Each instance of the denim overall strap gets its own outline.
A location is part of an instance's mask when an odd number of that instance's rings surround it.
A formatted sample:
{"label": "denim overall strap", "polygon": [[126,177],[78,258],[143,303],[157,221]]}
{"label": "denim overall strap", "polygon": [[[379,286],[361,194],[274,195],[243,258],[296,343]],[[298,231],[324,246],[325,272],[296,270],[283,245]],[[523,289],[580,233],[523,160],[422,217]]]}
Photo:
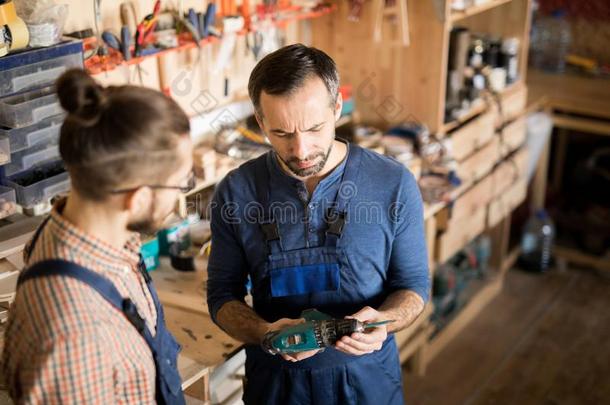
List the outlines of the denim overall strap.
{"label": "denim overall strap", "polygon": [[123,298],[112,282],[103,276],[77,264],[64,260],[54,259],[39,262],[28,268],[21,273],[18,280],[18,286],[24,282],[31,279],[53,276],[63,276],[73,278],[82,282],[91,287],[112,305],[124,314],[133,326],[141,333],[145,330],[145,325],[144,321],[137,312],[135,305],[129,298]]}
{"label": "denim overall strap", "polygon": [[29,258],[37,241],[39,238],[44,228],[49,221],[51,217],[49,214],[41,223],[40,225],[35,232],[27,249],[25,249],[26,258],[30,259]]}
{"label": "denim overall strap", "polygon": [[325,246],[332,247],[336,247],[343,231],[344,226],[347,221],[347,207],[350,200],[357,192],[357,180],[361,162],[362,152],[362,148],[348,144],[348,156],[335,202],[333,206],[327,214],[326,222],[328,227],[326,231]]}
{"label": "denim overall strap", "polygon": [[255,165],[255,184],[258,202],[262,206],[262,211],[258,217],[258,222],[264,237],[270,254],[280,253],[282,250],[281,238],[278,225],[273,216],[271,208],[269,195],[270,193],[270,186],[269,182],[270,176],[266,160],[269,155],[265,154],[256,160]]}

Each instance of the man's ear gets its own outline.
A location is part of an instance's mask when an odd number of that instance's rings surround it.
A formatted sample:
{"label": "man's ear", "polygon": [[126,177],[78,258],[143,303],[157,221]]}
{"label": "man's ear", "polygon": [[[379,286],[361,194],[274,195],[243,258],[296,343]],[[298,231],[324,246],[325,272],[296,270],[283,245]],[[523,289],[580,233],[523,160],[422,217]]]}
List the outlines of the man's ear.
{"label": "man's ear", "polygon": [[335,105],[335,112],[334,110],[335,116],[335,121],[338,121],[341,116],[341,114],[343,102],[341,93],[338,93],[337,98]]}
{"label": "man's ear", "polygon": [[255,111],[254,115],[259,127],[263,132],[263,133],[267,133],[266,132],[264,128],[263,119],[261,115],[260,115],[258,111]]}
{"label": "man's ear", "polygon": [[269,139],[267,132],[265,129],[264,125],[264,121],[262,115],[257,111],[255,111],[254,115],[259,127],[262,132],[262,135],[266,138],[268,142],[270,142]]}
{"label": "man's ear", "polygon": [[129,193],[125,193],[123,203],[123,209],[133,215],[148,209],[152,198],[153,197],[151,188],[146,187],[141,187]]}

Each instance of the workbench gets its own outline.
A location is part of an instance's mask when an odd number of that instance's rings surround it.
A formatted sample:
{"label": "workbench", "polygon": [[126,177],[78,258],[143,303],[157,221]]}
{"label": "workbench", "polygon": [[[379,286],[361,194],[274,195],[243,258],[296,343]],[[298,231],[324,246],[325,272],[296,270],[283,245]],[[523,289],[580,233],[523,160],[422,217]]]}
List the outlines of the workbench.
{"label": "workbench", "polygon": [[[610,136],[610,80],[575,74],[553,74],[531,69],[528,72],[528,85],[531,100],[543,100],[545,109],[551,114],[554,127],[558,129],[555,134],[556,144],[552,157],[552,162],[547,158],[546,165],[553,164],[553,176],[550,181],[554,192],[559,193],[561,189],[565,160],[569,138],[571,131],[578,131],[603,136]],[[592,267],[605,272],[610,272],[610,263],[594,256],[586,254],[575,249],[557,246],[555,252],[557,257],[572,263]],[[544,186],[539,191],[543,193],[547,190],[545,181]],[[546,167],[543,172],[546,178]]]}

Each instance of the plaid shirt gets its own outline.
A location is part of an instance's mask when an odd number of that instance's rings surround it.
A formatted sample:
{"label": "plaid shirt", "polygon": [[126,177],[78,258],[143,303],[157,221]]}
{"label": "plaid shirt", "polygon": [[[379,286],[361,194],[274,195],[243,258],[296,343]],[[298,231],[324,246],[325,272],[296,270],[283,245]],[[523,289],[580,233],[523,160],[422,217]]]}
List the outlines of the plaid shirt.
{"label": "plaid shirt", "polygon": [[[2,370],[12,398],[16,403],[45,403],[100,404],[129,403],[146,404],[155,402],[155,367],[151,352],[145,341],[124,315],[90,287],[72,278],[54,276],[28,280],[21,285],[11,310],[5,336],[5,348],[2,360]],[[26,264],[31,265],[42,260],[61,259],[73,262],[101,274],[112,282],[124,297],[130,297],[151,331],[155,330],[156,312],[152,298],[138,269],[140,238],[134,234],[123,249],[118,249],[77,228],[61,216],[63,201],[55,206]]]}

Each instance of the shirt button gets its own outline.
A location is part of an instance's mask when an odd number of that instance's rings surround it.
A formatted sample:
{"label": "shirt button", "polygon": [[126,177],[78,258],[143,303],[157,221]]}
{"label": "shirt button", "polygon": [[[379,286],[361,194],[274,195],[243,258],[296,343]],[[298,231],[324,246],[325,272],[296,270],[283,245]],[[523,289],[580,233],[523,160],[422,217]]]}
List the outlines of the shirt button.
{"label": "shirt button", "polygon": [[166,359],[166,363],[169,365],[171,365],[171,363],[170,359]]}
{"label": "shirt button", "polygon": [[310,229],[309,227],[309,232],[311,233],[315,233],[316,232],[315,228],[311,227]]}

